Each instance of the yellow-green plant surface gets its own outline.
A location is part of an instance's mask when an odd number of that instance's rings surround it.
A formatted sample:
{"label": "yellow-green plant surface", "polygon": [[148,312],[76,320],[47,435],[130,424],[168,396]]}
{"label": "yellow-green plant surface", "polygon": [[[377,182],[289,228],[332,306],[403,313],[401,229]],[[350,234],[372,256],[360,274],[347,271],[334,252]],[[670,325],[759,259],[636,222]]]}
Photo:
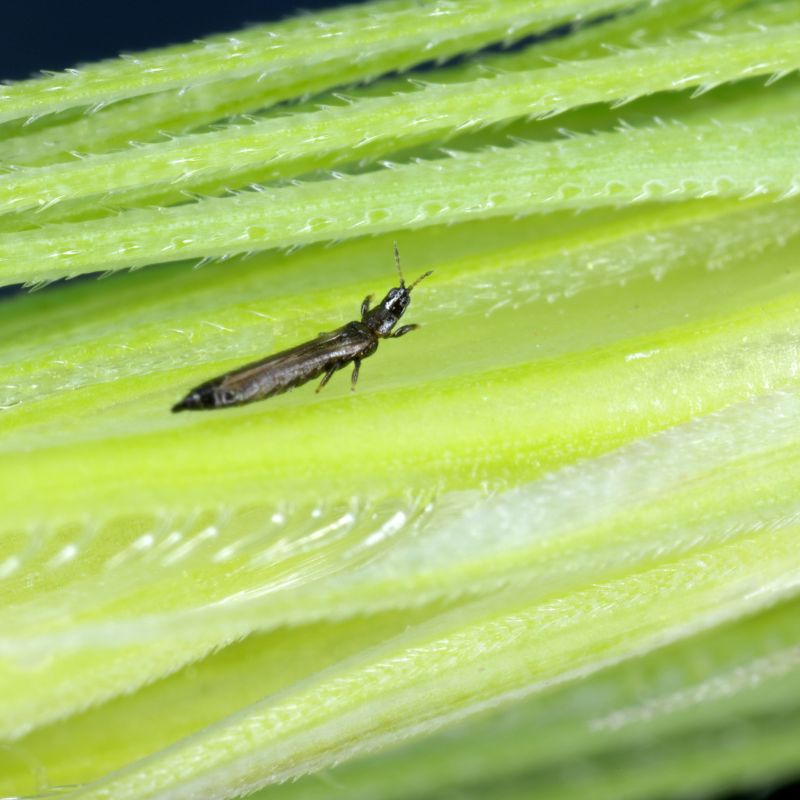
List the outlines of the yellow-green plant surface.
{"label": "yellow-green plant surface", "polygon": [[[800,766],[800,84],[800,1],[727,0],[386,0],[335,9],[0,87],[0,284],[43,289],[0,300],[0,796],[131,799],[257,798],[653,798],[706,795],[788,779]],[[342,373],[319,395],[309,385],[264,403],[217,412],[170,415],[169,406],[199,381],[353,319],[364,295],[393,286],[392,241],[397,239],[408,278],[433,268],[407,315],[423,328],[366,360],[356,394]]]}

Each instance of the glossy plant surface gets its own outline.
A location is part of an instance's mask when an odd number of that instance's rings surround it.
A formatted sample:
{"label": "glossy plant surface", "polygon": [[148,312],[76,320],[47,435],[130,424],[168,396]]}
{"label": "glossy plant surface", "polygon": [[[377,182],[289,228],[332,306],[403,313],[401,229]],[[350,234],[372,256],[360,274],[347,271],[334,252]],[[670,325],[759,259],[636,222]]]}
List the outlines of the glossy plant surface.
{"label": "glossy plant surface", "polygon": [[[797,768],[800,733],[800,85],[800,2],[586,0],[390,0],[347,7],[0,87],[0,283],[41,289],[0,300],[0,796],[176,800],[180,798],[389,798],[647,798],[712,794],[789,778]],[[423,328],[364,362],[357,393],[342,372],[318,396],[309,385],[261,403],[204,414],[169,414],[190,386],[357,318],[362,297],[394,285],[393,240],[410,278],[431,269],[407,316]]]}

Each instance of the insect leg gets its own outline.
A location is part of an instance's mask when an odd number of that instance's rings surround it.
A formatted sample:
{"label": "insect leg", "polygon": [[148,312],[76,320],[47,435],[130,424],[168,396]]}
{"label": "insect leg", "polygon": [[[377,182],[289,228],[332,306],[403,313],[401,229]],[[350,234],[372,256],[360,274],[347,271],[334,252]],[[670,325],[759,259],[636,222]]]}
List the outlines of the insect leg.
{"label": "insect leg", "polygon": [[366,316],[368,312],[370,307],[370,303],[374,295],[371,294],[366,296],[361,305],[361,316],[362,320]]}
{"label": "insect leg", "polygon": [[327,383],[333,375],[337,369],[337,366],[333,366],[326,372],[320,383],[315,391],[318,394]]}
{"label": "insect leg", "polygon": [[354,361],[354,368],[352,373],[351,382],[351,391],[355,391],[357,382],[358,380],[361,363],[361,359],[357,358]]}
{"label": "insect leg", "polygon": [[405,325],[396,330],[391,336],[391,338],[397,338],[402,336],[418,328],[420,326],[417,324],[408,324],[410,325]]}

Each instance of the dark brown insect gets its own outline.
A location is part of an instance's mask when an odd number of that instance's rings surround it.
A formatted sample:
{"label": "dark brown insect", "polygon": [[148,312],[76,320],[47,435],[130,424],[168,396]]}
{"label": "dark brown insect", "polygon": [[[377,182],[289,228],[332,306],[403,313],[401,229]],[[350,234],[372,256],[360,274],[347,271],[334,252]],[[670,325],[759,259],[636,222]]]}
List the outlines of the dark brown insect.
{"label": "dark brown insect", "polygon": [[334,331],[321,333],[313,340],[249,364],[206,382],[193,389],[178,403],[172,407],[172,411],[213,409],[246,404],[271,397],[303,384],[321,375],[322,379],[316,391],[320,391],[336,371],[352,362],[354,366],[351,379],[352,389],[355,389],[362,360],[373,354],[377,349],[380,339],[401,337],[420,326],[414,324],[404,325],[394,331],[395,326],[408,308],[412,289],[433,271],[427,271],[407,288],[400,268],[399,253],[395,242],[394,252],[400,283],[399,287],[391,289],[377,306],[370,309],[371,294],[361,304],[361,320],[350,322]]}

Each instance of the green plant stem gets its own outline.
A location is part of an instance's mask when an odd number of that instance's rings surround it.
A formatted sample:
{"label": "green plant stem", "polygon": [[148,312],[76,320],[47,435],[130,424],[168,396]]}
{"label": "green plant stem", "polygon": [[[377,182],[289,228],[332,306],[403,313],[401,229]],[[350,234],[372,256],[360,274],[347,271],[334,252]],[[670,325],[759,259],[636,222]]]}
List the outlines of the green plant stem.
{"label": "green plant stem", "polygon": [[[620,292],[615,279],[589,281],[572,303],[547,304],[551,287],[531,288],[531,256],[524,247],[510,247],[504,260],[467,262],[465,271],[434,262],[446,285],[431,297],[427,336],[369,367],[375,389],[345,400],[334,395],[319,405],[312,394],[293,393],[264,413],[256,406],[212,419],[190,419],[171,432],[164,414],[175,386],[204,376],[212,367],[206,363],[165,375],[134,375],[79,391],[65,385],[48,400],[25,402],[9,412],[1,480],[17,488],[4,507],[7,603],[0,651],[30,664],[47,659],[30,688],[18,662],[3,670],[5,732],[26,730],[169,672],[232,639],[259,628],[308,622],[328,608],[342,615],[433,600],[469,585],[484,593],[500,582],[517,582],[565,592],[583,575],[610,570],[641,564],[653,547],[666,556],[690,542],[715,542],[718,536],[686,522],[706,499],[732,513],[711,530],[726,531],[769,502],[774,516],[790,518],[795,445],[790,410],[769,403],[733,414],[729,435],[709,423],[707,436],[690,429],[685,441],[711,441],[721,461],[713,489],[678,472],[670,485],[667,453],[681,453],[675,467],[691,468],[687,448],[669,437],[655,453],[631,464],[630,476],[661,475],[671,500],[662,508],[681,518],[685,536],[676,536],[657,514],[639,508],[622,527],[641,541],[618,541],[573,518],[574,533],[554,551],[523,547],[493,553],[435,540],[452,511],[470,499],[442,501],[447,513],[434,524],[419,516],[432,491],[458,492],[489,476],[515,484],[572,461],[577,453],[595,455],[697,415],[793,385],[796,310],[791,247],[776,250],[775,237],[797,218],[794,200],[783,207],[764,203],[701,223],[696,251],[679,249],[699,217],[678,205],[641,214],[617,219],[617,232],[596,219],[594,256],[583,238],[572,244],[577,280],[586,264],[655,248]],[[530,321],[548,337],[508,337],[520,324],[511,299],[493,311],[498,295],[476,293],[490,267],[510,283],[528,283]],[[433,551],[375,575],[360,560],[375,551],[358,546],[398,523],[404,521],[386,544],[429,542]],[[540,242],[538,270],[547,275],[560,263],[572,275],[565,239]],[[483,503],[475,508],[481,519],[529,520],[532,511],[505,498],[495,511]],[[341,264],[374,263],[390,243],[378,242],[338,254]],[[198,295],[220,302],[219,279],[247,295],[234,273],[220,268]],[[489,532],[491,541],[510,546],[511,528],[466,521],[463,527]],[[363,470],[363,440],[379,451],[391,445],[393,458]],[[447,367],[453,352],[466,348],[472,355],[460,374]],[[36,498],[45,492],[61,497],[57,514],[43,512]],[[577,323],[592,331],[591,346],[576,347],[572,332]],[[128,329],[120,333],[142,355],[157,352]],[[642,484],[622,481],[620,497],[645,497]],[[415,423],[400,443],[392,421],[412,417]],[[655,267],[668,283],[654,299],[649,271]],[[726,254],[718,245],[724,230],[741,231]],[[694,465],[700,471],[713,468],[704,444]],[[585,482],[566,483],[563,495],[586,494]],[[348,283],[332,299],[347,315]],[[253,348],[263,347],[263,325],[251,330]],[[235,523],[236,510],[251,508],[251,522]],[[467,253],[470,241],[456,229],[452,239]],[[763,268],[756,277],[746,266],[757,254]],[[53,332],[71,328],[63,316],[52,320]],[[414,497],[397,497],[398,484],[416,491]],[[434,553],[452,558],[455,550],[463,556],[443,566]],[[696,268],[698,262],[728,269],[714,273]],[[657,389],[667,379],[675,391],[666,397]],[[87,532],[80,520],[89,512],[95,525]],[[414,382],[425,386],[424,401],[413,393]],[[350,497],[370,498],[364,506],[350,506]],[[166,320],[153,320],[164,342]],[[495,237],[508,240],[511,227],[499,228]],[[148,302],[152,302],[164,287],[159,278]],[[170,509],[161,520],[145,509]],[[87,309],[75,303],[71,309],[77,320]],[[289,573],[294,591],[279,591]],[[698,487],[682,498],[676,486]],[[507,342],[498,365],[497,339]],[[447,239],[438,248],[453,258]],[[332,264],[310,257],[322,271]],[[123,285],[147,275],[124,276]],[[282,505],[292,496],[295,512]],[[652,529],[655,540],[637,534]]]}
{"label": "green plant stem", "polygon": [[[288,261],[278,252],[194,271],[181,264],[125,275],[100,283],[70,284],[65,301],[54,305],[48,293],[35,294],[7,307],[0,326],[4,348],[0,356],[0,404],[4,407],[2,452],[72,442],[76,431],[64,428],[62,414],[47,412],[48,405],[81,390],[146,374],[162,374],[166,382],[184,380],[170,372],[187,368],[222,371],[231,363],[309,336],[322,320],[346,320],[353,314],[353,299],[384,283],[386,254],[392,250],[391,238],[354,241],[335,249],[308,247]],[[652,275],[663,277],[694,262],[716,269],[731,269],[744,258],[760,259],[779,241],[792,241],[800,232],[796,200],[779,204],[702,201],[680,204],[646,204],[622,210],[600,209],[577,216],[563,213],[517,221],[487,220],[468,227],[478,238],[471,239],[465,226],[423,228],[402,248],[409,263],[434,268],[437,276],[426,302],[426,317],[440,326],[459,330],[463,314],[491,314],[500,302],[520,308],[538,307],[545,298],[564,298]],[[452,373],[522,362],[532,355],[524,339],[497,352],[481,348],[481,358]],[[544,308],[535,313],[547,320],[548,338],[538,344],[538,358],[556,357],[568,347],[569,335]],[[94,416],[93,429],[97,431],[99,406],[86,396],[68,412],[72,419]],[[499,273],[510,288],[500,295],[482,288]],[[659,317],[667,324],[676,324],[691,305],[682,299],[673,314]],[[607,326],[593,335],[597,346],[617,335],[617,328]],[[772,300],[769,290],[773,271],[764,274],[759,298]],[[434,378],[446,365],[440,364],[424,369],[424,375]],[[40,321],[33,337],[28,323],[32,312]],[[737,293],[732,288],[728,295],[735,310]],[[628,336],[646,332],[639,328],[630,328]]]}
{"label": "green plant stem", "polygon": [[[751,587],[758,586],[762,604],[786,591],[785,559],[798,532],[794,528],[772,535],[769,556],[760,541],[751,540],[704,552],[700,564],[695,556],[540,604],[528,606],[518,592],[513,604],[503,595],[471,610],[471,623],[464,624],[466,614],[446,615],[364,656],[254,706],[136,768],[73,793],[76,798],[186,798],[211,794],[244,793],[268,782],[277,782],[360,752],[368,734],[385,744],[432,727],[444,717],[454,718],[467,707],[473,709],[505,692],[526,686],[529,693],[563,679],[589,673],[630,652],[634,640],[639,652],[740,613],[756,601]],[[732,578],[742,558],[751,565],[750,575]]]}
{"label": "green plant stem", "polygon": [[[298,104],[223,128],[61,166],[7,171],[0,244],[0,282],[42,282],[94,270],[118,271],[106,281],[81,281],[4,301],[0,325],[0,795],[60,794],[86,798],[226,798],[266,786],[262,796],[432,798],[452,793],[495,798],[638,798],[704,791],[781,774],[797,763],[800,387],[796,332],[800,324],[800,142],[795,78],[764,88],[796,65],[797,3],[520,2],[390,0],[279,24],[270,40],[263,28],[0,89],[0,153],[19,152],[28,165],[61,159],[86,130],[87,149],[125,146],[125,130],[155,139],[161,118],[180,131],[285,98]],[[355,318],[362,297],[393,284],[392,240],[398,240],[408,280],[432,268],[406,317],[423,328],[365,362],[356,394],[343,374],[317,395],[312,385],[256,405],[205,414],[170,415],[168,408],[194,384]],[[337,97],[294,97],[548,29],[562,22],[577,23],[528,47],[426,72],[427,85],[392,77]],[[249,180],[299,176],[305,180],[166,208],[120,206],[184,201],[178,189],[214,193]],[[266,173],[247,147],[275,158]],[[347,177],[323,172],[334,163],[349,164]]]}
{"label": "green plant stem", "polygon": [[[312,777],[270,788],[258,797],[286,800],[323,798],[365,800],[380,791],[387,800],[430,797],[458,788],[471,791],[475,797],[495,796],[523,785],[537,785],[547,797],[567,795],[581,786],[590,792],[620,790],[635,779],[640,785],[628,797],[648,797],[667,788],[690,762],[695,785],[719,778],[720,769],[728,768],[728,775],[761,778],[773,769],[794,769],[793,748],[779,745],[785,733],[783,726],[797,727],[800,709],[786,703],[800,679],[797,656],[797,600],[609,668],[579,683],[568,683],[429,738],[383,754],[351,762],[333,771],[326,783]],[[709,741],[723,743],[725,730],[743,733],[736,769],[731,763],[710,765]],[[593,766],[587,777],[572,777],[574,752],[578,749]],[[774,759],[766,758],[760,742],[771,729],[781,729],[775,741]],[[674,768],[672,772],[653,768],[662,759]],[[702,751],[702,763],[695,764],[693,756]]]}
{"label": "green plant stem", "polygon": [[[320,92],[333,86],[359,82],[374,76],[374,69],[399,70],[410,67],[420,55],[412,48],[404,61],[387,62],[384,54],[376,53],[374,65],[363,58],[344,60],[333,68],[326,64],[316,69],[306,65],[299,77],[293,72],[287,73],[283,85],[274,75],[270,81],[261,80],[258,75],[185,87],[179,90],[159,92],[63,121],[57,120],[40,130],[18,129],[19,135],[0,140],[0,160],[17,165],[41,166],[60,161],[74,161],[74,152],[95,153],[127,147],[131,140],[143,141],[162,140],[164,131],[180,134],[233,114],[262,110],[283,100]],[[520,52],[486,57],[479,68],[469,63],[459,67],[432,70],[428,77],[456,75],[465,81],[480,75],[482,69],[531,68],[544,66],[543,57],[551,55],[561,58],[585,58],[607,55],[609,47],[629,45],[633,34],[656,41],[668,31],[674,31],[678,19],[687,24],[720,12],[721,6],[736,7],[742,0],[714,0],[700,4],[687,0],[668,0],[655,6],[645,4],[607,21],[558,40],[544,42]],[[786,15],[765,17],[760,8],[749,14],[766,25],[791,23]]]}
{"label": "green plant stem", "polygon": [[[709,86],[746,77],[787,72],[800,67],[800,25],[718,39],[712,47],[701,41],[674,42],[664,48],[651,48],[590,61],[559,65],[547,71],[520,71],[463,84],[432,85],[402,96],[356,100],[351,106],[259,122],[108,155],[92,157],[72,164],[17,172],[0,178],[0,213],[99,195],[112,204],[139,202],[174,202],[201,184],[206,191],[251,183],[255,169],[259,177],[287,177],[362,156],[423,143],[463,130],[526,115],[562,113],[573,106],[619,100],[670,89]],[[170,193],[145,189],[159,183],[176,184]]]}
{"label": "green plant stem", "polygon": [[558,24],[579,14],[596,14],[627,6],[632,0],[572,0],[566,3],[555,0],[537,0],[533,3],[520,0],[471,0],[455,5],[440,6],[437,2],[418,3],[407,0],[387,0],[320,13],[312,19],[298,18],[270,26],[257,26],[231,35],[211,38],[203,42],[170,47],[3,87],[0,93],[0,121],[55,112],[74,106],[102,104],[150,93],[256,73],[271,80],[291,70],[320,66],[329,69],[354,58],[368,62],[379,55],[386,62],[380,72],[391,69],[397,56],[413,51],[425,60],[450,55],[504,38],[511,40]]}
{"label": "green plant stem", "polygon": [[[268,247],[278,247],[428,225],[504,215],[623,204],[650,199],[683,200],[701,197],[732,197],[758,194],[791,195],[800,187],[800,139],[796,120],[790,118],[724,126],[675,126],[619,132],[550,143],[534,143],[494,152],[463,155],[340,180],[275,189],[219,200],[213,199],[171,209],[130,211],[113,218],[7,234],[0,246],[0,283],[43,280],[101,269],[111,270],[167,260],[226,255]],[[680,151],[680,162],[671,158]]]}

